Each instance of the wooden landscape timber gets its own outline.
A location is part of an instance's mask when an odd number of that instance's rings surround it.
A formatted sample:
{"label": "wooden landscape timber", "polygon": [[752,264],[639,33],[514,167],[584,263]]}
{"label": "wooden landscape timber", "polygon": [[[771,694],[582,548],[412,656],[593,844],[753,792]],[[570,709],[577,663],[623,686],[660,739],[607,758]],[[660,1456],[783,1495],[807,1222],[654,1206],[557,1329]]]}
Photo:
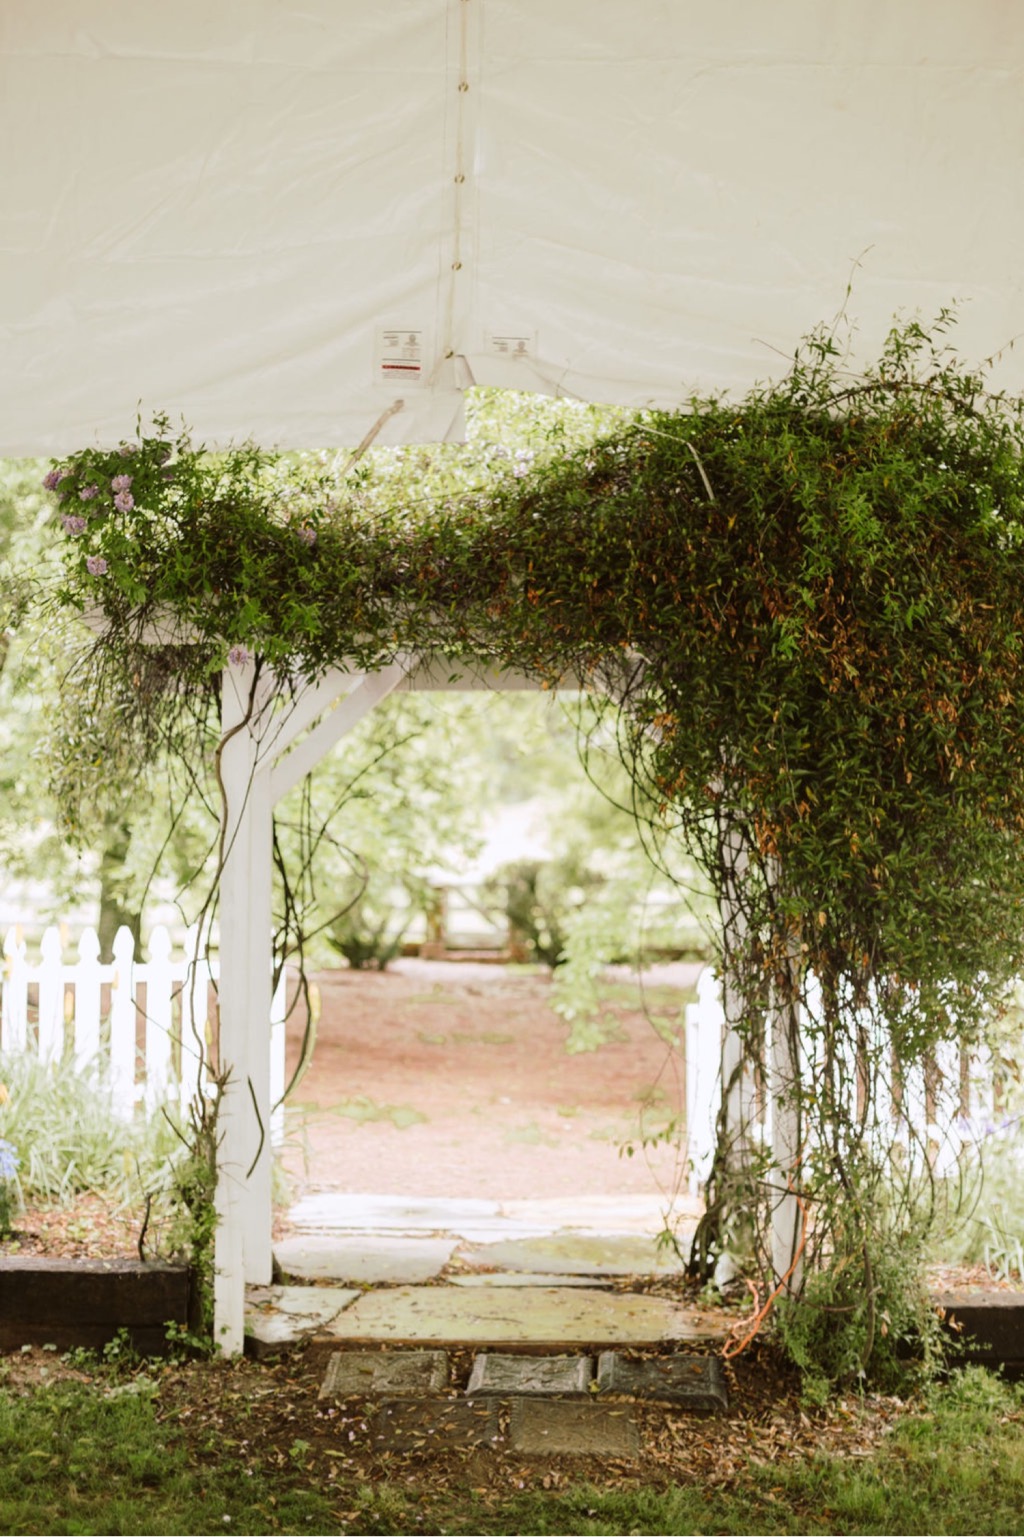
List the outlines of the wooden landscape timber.
{"label": "wooden landscape timber", "polygon": [[134,1349],[145,1354],[160,1354],[168,1348],[167,1324],[186,1330],[195,1324],[195,1293],[189,1265],[121,1259],[102,1260],[45,1258],[36,1256],[2,1255],[0,1259],[0,1350],[13,1350],[27,1345],[54,1346],[61,1351],[81,1346],[99,1351],[125,1330]]}

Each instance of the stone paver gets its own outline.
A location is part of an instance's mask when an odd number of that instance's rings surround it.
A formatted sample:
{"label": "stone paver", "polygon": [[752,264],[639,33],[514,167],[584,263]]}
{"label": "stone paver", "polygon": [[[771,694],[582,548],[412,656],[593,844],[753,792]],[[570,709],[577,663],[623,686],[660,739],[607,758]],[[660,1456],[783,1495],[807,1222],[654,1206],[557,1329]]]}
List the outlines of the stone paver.
{"label": "stone paver", "polygon": [[450,1234],[485,1242],[496,1237],[549,1231],[543,1220],[509,1220],[497,1201],[470,1198],[458,1199],[363,1195],[320,1191],[303,1197],[288,1213],[289,1222],[298,1229],[322,1234],[354,1232],[382,1234],[388,1232],[407,1235]]}
{"label": "stone paver", "polygon": [[[323,1191],[307,1194],[289,1211],[289,1222],[298,1230],[323,1235],[341,1233],[452,1234],[472,1243],[545,1236],[566,1230],[585,1231],[591,1234],[638,1235],[652,1239],[664,1228],[666,1206],[662,1196],[581,1196],[502,1201],[467,1198],[415,1198]],[[683,1194],[673,1203],[673,1220],[693,1223],[703,1209],[695,1199]]]}
{"label": "stone paver", "polygon": [[330,1358],[324,1382],[318,1394],[320,1399],[356,1396],[398,1398],[406,1395],[437,1394],[447,1388],[449,1379],[448,1357],[444,1351],[374,1352],[353,1352],[335,1352]]}
{"label": "stone paver", "polygon": [[363,1293],[355,1289],[337,1287],[282,1286],[277,1285],[248,1289],[245,1319],[248,1351],[257,1358],[296,1343],[320,1329]]}
{"label": "stone paver", "polygon": [[594,1362],[589,1356],[539,1356],[481,1353],[475,1359],[466,1392],[469,1396],[490,1395],[509,1397],[537,1395],[587,1396],[594,1373]]}
{"label": "stone paver", "polygon": [[408,1237],[386,1234],[350,1235],[308,1235],[300,1234],[279,1241],[274,1247],[275,1258],[285,1274],[312,1279],[326,1278],[364,1283],[420,1283],[436,1277],[452,1257],[456,1239],[441,1237]]}
{"label": "stone paver", "polygon": [[635,1459],[639,1452],[639,1433],[633,1412],[627,1407],[589,1402],[585,1403],[538,1398],[520,1398],[512,1402],[509,1429],[509,1444],[512,1451],[525,1455],[583,1455],[606,1458]]}
{"label": "stone paver", "polygon": [[718,1358],[678,1355],[632,1360],[615,1351],[605,1351],[599,1356],[597,1378],[598,1392],[633,1397],[670,1404],[691,1413],[706,1414],[727,1412],[728,1395],[721,1363]]}
{"label": "stone paver", "polygon": [[638,1294],[555,1288],[493,1289],[440,1286],[436,1287],[398,1287],[365,1294],[325,1327],[326,1337],[364,1341],[401,1341],[428,1344],[491,1344],[516,1343],[576,1347],[601,1345],[626,1347],[683,1340],[721,1339],[726,1325],[665,1298]]}
{"label": "stone paver", "polygon": [[372,1422],[374,1439],[385,1443],[387,1450],[404,1450],[452,1447],[466,1448],[482,1445],[503,1446],[497,1400],[460,1398],[455,1400],[401,1399],[383,1403]]}
{"label": "stone paver", "polygon": [[464,1264],[489,1266],[509,1271],[546,1271],[553,1274],[590,1275],[665,1274],[680,1272],[684,1263],[673,1251],[662,1249],[654,1238],[641,1235],[597,1235],[574,1231],[563,1231],[536,1237],[511,1239],[493,1243],[460,1247],[458,1257]]}

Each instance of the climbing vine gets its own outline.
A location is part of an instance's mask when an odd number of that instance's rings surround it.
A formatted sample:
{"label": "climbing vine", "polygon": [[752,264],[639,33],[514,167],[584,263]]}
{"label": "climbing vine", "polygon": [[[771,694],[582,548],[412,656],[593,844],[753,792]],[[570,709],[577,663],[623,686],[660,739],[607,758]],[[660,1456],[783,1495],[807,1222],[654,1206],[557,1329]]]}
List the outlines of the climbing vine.
{"label": "climbing vine", "polygon": [[[950,345],[953,315],[895,324],[876,363],[853,372],[834,327],[804,340],[787,375],[737,401],[697,397],[679,411],[620,414],[595,442],[519,455],[449,450],[344,460],[275,457],[249,446],[210,456],[163,420],[116,451],[86,450],[56,465],[47,478],[67,544],[60,606],[98,615],[100,633],[86,663],[97,692],[125,700],[117,718],[144,757],[167,738],[189,750],[183,722],[207,721],[225,659],[257,656],[286,692],[337,663],[377,668],[404,654],[471,658],[527,671],[548,687],[568,678],[608,696],[654,859],[666,831],[680,832],[700,857],[720,904],[727,1017],[743,1047],[730,1090],[747,1082],[756,1098],[773,1058],[789,1130],[784,1159],[725,1121],[693,1264],[708,1274],[727,1251],[749,1247],[771,1286],[804,1272],[805,1317],[855,1325],[856,1342],[823,1368],[834,1377],[868,1368],[890,1332],[881,1317],[892,1256],[922,1237],[936,1193],[926,1150],[894,1142],[904,1072],[943,1042],[980,1040],[1024,961],[1024,491],[1022,403],[988,391],[985,370],[967,367]],[[789,1268],[770,1247],[770,1215],[785,1196],[798,1204]]]}

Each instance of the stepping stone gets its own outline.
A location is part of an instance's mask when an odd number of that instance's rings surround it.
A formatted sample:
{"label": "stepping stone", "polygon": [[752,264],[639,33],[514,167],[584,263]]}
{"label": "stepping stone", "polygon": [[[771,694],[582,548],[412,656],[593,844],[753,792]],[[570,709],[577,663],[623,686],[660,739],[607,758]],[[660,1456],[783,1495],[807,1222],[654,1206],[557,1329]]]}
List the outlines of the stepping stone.
{"label": "stepping stone", "polygon": [[377,1352],[337,1352],[331,1355],[325,1379],[318,1395],[320,1399],[354,1397],[400,1397],[406,1395],[438,1394],[447,1388],[449,1377],[448,1357],[443,1351]]}
{"label": "stepping stone", "polygon": [[275,1258],[285,1274],[312,1279],[328,1278],[359,1283],[421,1283],[435,1278],[449,1261],[455,1247],[455,1238],[407,1237],[377,1234],[364,1236],[299,1235],[282,1240],[274,1247]]}
{"label": "stepping stone", "polygon": [[615,1351],[605,1351],[599,1355],[597,1381],[599,1393],[628,1396],[669,1404],[695,1414],[709,1414],[727,1412],[728,1398],[723,1370],[719,1358],[676,1355],[637,1360],[632,1360]]}
{"label": "stepping stone", "polygon": [[323,1192],[306,1196],[289,1210],[288,1219],[294,1226],[308,1230],[378,1232],[385,1230],[401,1232],[435,1233],[458,1232],[461,1225],[484,1226],[501,1220],[501,1209],[498,1202],[480,1199],[453,1199],[429,1198],[414,1200],[399,1196],[381,1196]]}
{"label": "stepping stone", "polygon": [[654,1238],[630,1235],[598,1235],[567,1231],[536,1237],[522,1238],[461,1248],[458,1257],[464,1264],[488,1266],[509,1271],[540,1271],[577,1276],[651,1274],[675,1274],[683,1269],[683,1262],[671,1251],[660,1247]]}
{"label": "stepping stone", "polygon": [[641,1346],[684,1340],[709,1340],[724,1337],[725,1326],[666,1298],[638,1294],[555,1288],[468,1288],[453,1286],[399,1287],[366,1293],[325,1327],[321,1338],[430,1344],[502,1345],[511,1343],[552,1347]]}
{"label": "stepping stone", "polygon": [[538,1395],[587,1396],[594,1373],[593,1360],[586,1356],[548,1356],[538,1357],[481,1353],[475,1359],[466,1391],[468,1395],[495,1395],[509,1397]]}
{"label": "stepping stone", "polygon": [[639,1433],[633,1412],[628,1408],[590,1402],[585,1403],[537,1398],[521,1398],[513,1402],[510,1416],[509,1435],[510,1450],[525,1455],[569,1456],[580,1455],[634,1460],[639,1454]]}
{"label": "stepping stone", "polygon": [[325,1326],[362,1293],[355,1289],[337,1287],[275,1286],[248,1289],[246,1300],[246,1351],[254,1357],[259,1358],[297,1343]]}
{"label": "stepping stone", "polygon": [[373,1421],[374,1439],[386,1442],[386,1450],[435,1450],[447,1448],[469,1448],[485,1444],[496,1446],[504,1444],[496,1400],[462,1398],[443,1401],[400,1399],[382,1404]]}

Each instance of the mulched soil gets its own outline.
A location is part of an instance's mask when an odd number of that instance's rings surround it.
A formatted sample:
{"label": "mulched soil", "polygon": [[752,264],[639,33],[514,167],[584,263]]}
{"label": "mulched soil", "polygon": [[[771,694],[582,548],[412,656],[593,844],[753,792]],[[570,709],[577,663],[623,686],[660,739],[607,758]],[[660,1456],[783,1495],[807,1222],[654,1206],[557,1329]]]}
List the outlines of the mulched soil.
{"label": "mulched soil", "polygon": [[20,1254],[72,1259],[139,1258],[138,1242],[145,1213],[141,1207],[125,1206],[99,1194],[77,1194],[69,1204],[53,1206],[28,1205],[17,1217],[15,1229],[8,1239],[0,1241],[0,1254]]}

